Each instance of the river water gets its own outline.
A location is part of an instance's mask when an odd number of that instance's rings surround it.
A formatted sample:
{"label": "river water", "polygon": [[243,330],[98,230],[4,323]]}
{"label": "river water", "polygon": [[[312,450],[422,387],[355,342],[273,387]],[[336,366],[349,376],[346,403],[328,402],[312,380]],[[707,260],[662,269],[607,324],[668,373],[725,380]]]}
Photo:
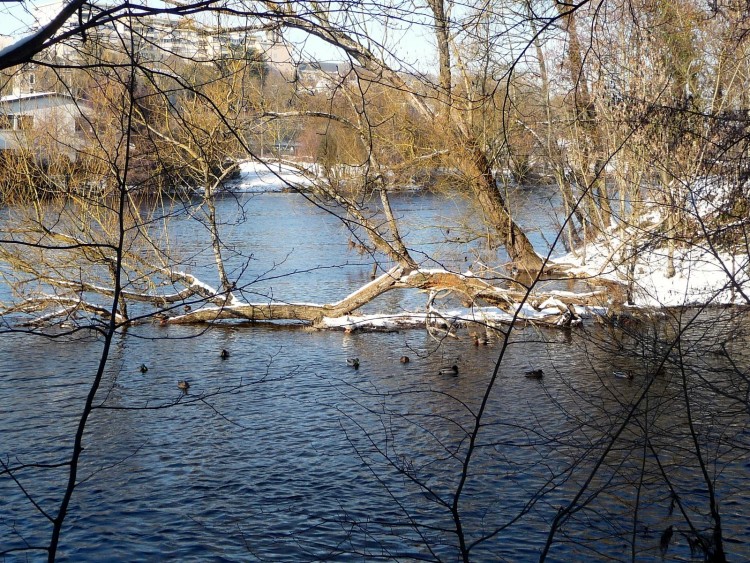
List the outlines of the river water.
{"label": "river water", "polygon": [[[691,323],[689,311],[632,327],[603,327],[588,319],[581,330],[557,331],[519,326],[503,349],[504,333],[494,332],[488,346],[474,346],[467,330],[439,342],[422,330],[383,333],[314,331],[296,326],[234,324],[212,327],[141,325],[116,335],[83,445],[82,466],[60,543],[59,558],[66,561],[285,561],[458,560],[457,514],[473,561],[537,561],[561,507],[576,507],[554,535],[548,560],[703,560],[687,539],[711,536],[710,495],[715,492],[729,560],[750,560],[750,473],[746,318],[722,309]],[[101,353],[102,340],[91,332],[60,338],[8,332],[0,337],[0,455],[5,464],[25,467],[0,475],[0,551],[47,544],[51,525],[40,511],[55,515],[67,476],[66,467],[48,467],[69,457],[77,421]],[[335,301],[370,279],[371,259],[348,247],[350,235],[332,215],[310,206],[298,195],[277,193],[224,198],[220,203],[231,278],[241,276],[243,299]],[[405,240],[423,264],[465,269],[487,259],[482,239],[446,246],[443,239],[465,233],[473,214],[458,201],[427,194],[403,194],[393,201],[398,214],[409,218]],[[188,269],[214,283],[205,232],[182,215],[170,224],[170,237]],[[543,189],[518,195],[519,218],[528,225],[540,225],[534,236],[538,247],[549,239],[548,193]],[[424,306],[425,295],[393,292],[368,307],[372,310],[416,310]],[[5,561],[44,560],[41,551],[11,551]],[[484,399],[486,405],[476,443],[469,440]],[[665,552],[659,548],[662,532],[672,525],[675,531]],[[544,369],[541,381],[523,377],[529,369]],[[187,395],[176,387],[182,378],[192,383]],[[632,371],[633,379],[614,378],[615,372]],[[358,370],[346,364],[350,357],[360,358]],[[458,375],[439,371],[455,363]],[[671,345],[681,328],[680,348]]]}

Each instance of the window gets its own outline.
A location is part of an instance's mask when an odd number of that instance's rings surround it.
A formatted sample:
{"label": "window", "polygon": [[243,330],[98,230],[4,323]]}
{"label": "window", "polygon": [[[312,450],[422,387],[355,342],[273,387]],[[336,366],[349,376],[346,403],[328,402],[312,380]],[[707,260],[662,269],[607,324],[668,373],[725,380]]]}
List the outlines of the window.
{"label": "window", "polygon": [[0,130],[12,130],[14,127],[14,116],[11,114],[4,114],[0,116]]}
{"label": "window", "polygon": [[16,129],[21,130],[29,130],[33,128],[34,122],[34,117],[31,115],[19,115],[15,117],[17,121]]}

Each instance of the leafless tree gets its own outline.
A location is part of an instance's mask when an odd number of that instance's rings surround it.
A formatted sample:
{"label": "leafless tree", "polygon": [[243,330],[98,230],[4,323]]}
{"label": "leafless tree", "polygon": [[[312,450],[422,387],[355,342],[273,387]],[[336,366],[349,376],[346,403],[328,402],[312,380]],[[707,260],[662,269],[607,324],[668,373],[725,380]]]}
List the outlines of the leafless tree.
{"label": "leafless tree", "polygon": [[[717,308],[718,294],[651,314],[631,314],[630,303],[649,294],[638,275],[654,248],[668,256],[666,275],[673,279],[696,248],[713,258],[736,302],[747,306],[746,265],[725,257],[748,255],[746,193],[746,15],[741,7],[623,1],[459,3],[431,0],[417,4],[191,3],[154,8],[126,3],[104,7],[73,1],[30,38],[0,52],[0,70],[31,63],[49,69],[63,91],[82,95],[80,118],[87,143],[75,161],[3,155],[15,167],[2,173],[3,200],[20,210],[3,231],[0,254],[14,299],[1,310],[6,328],[42,333],[55,322],[102,335],[102,353],[81,412],[67,468],[67,485],[53,514],[24,489],[23,466],[3,460],[2,475],[12,479],[50,525],[50,545],[28,546],[54,558],[76,486],[84,432],[96,404],[113,337],[123,328],[150,321],[168,324],[293,320],[322,329],[330,319],[348,317],[387,291],[427,292],[425,324],[442,352],[451,348],[456,332],[473,330],[477,348],[492,343],[496,361],[491,372],[474,374],[466,387],[407,384],[386,390],[342,384],[346,408],[337,406],[350,443],[396,506],[402,522],[377,521],[380,532],[370,532],[385,557],[472,560],[497,555],[497,539],[528,520],[548,532],[537,548],[540,560],[556,553],[638,559],[643,554],[671,554],[674,533],[705,560],[724,561],[727,547],[721,500],[733,494],[722,482],[722,470],[746,456],[748,373],[741,350],[743,311]],[[295,168],[301,181],[287,183],[311,204],[341,219],[355,248],[369,255],[382,275],[332,304],[244,298],[253,283],[242,276],[251,257],[227,245],[216,202],[237,165],[248,161]],[[150,61],[141,56],[139,23],[157,15],[186,16],[201,14],[225,18],[247,31],[298,30],[340,49],[349,60],[312,87],[298,76],[274,78],[284,85],[284,104],[268,103],[268,79],[255,58]],[[401,182],[437,171],[442,174],[439,190],[464,199],[475,211],[474,229],[505,249],[482,274],[422,267],[427,260],[410,248],[390,198]],[[540,161],[558,187],[561,227],[547,249],[535,249],[512,207],[515,183]],[[206,229],[216,273],[208,282],[182,268],[182,249],[163,235],[173,214],[188,212]],[[429,30],[438,57],[434,73],[411,69],[387,40],[367,27],[370,20]],[[263,136],[305,130],[314,162],[266,157]],[[576,268],[550,260],[565,233],[570,247],[595,240],[607,250],[605,261]],[[503,323],[449,318],[439,299],[449,294],[471,306],[490,305],[507,313]],[[508,507],[477,492],[488,482],[507,492],[519,472],[530,474],[528,489]],[[520,409],[504,402],[504,389],[520,383],[539,385],[539,403]],[[74,43],[82,55],[73,65],[48,56],[53,46]],[[114,28],[117,50],[102,50],[96,32]],[[518,349],[524,345],[539,357],[525,370],[518,369]],[[419,544],[418,549],[392,550],[390,535]],[[609,307],[577,328],[584,307]],[[546,290],[541,281],[569,282],[575,291]],[[366,520],[342,518],[352,530],[366,529]],[[230,272],[226,257],[235,252],[242,265]],[[409,450],[415,439],[429,455]],[[464,369],[456,365],[443,374],[451,378]],[[614,554],[610,540],[628,548]],[[40,178],[50,190],[31,189]]]}

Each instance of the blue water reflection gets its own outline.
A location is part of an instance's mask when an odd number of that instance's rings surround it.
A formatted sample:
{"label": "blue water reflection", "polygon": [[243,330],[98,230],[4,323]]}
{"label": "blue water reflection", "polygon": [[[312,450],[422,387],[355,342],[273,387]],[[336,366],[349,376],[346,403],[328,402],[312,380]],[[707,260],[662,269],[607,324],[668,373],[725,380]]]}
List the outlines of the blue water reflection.
{"label": "blue water reflection", "polygon": [[[464,486],[459,509],[474,561],[537,560],[555,515],[586,482],[595,460],[604,455],[606,467],[591,480],[590,509],[564,526],[551,553],[553,560],[572,561],[594,556],[616,560],[659,561],[659,535],[669,522],[669,496],[649,454],[649,472],[642,471],[640,426],[625,426],[620,447],[605,453],[607,438],[620,429],[646,378],[628,382],[610,377],[613,369],[640,369],[640,357],[617,350],[624,342],[595,328],[570,333],[526,328],[514,333],[489,396],[478,442],[470,444],[469,437],[500,354],[501,333],[495,333],[489,346],[475,347],[467,331],[440,343],[422,331],[352,334],[249,324],[216,327],[136,326],[116,336],[86,434],[78,483],[60,545],[60,560],[179,561],[458,560],[458,543],[451,508],[457,487]],[[369,279],[372,258],[353,253],[338,219],[323,211],[303,206],[297,194],[240,195],[244,222],[234,200],[227,198],[222,231],[232,273],[243,271],[246,295],[309,301],[336,300]],[[93,333],[57,340],[18,333],[0,337],[0,454],[7,463],[52,463],[67,459],[80,412],[102,349],[102,340]],[[705,525],[706,493],[699,466],[688,450],[668,442],[684,427],[679,370],[669,369],[655,385],[648,413],[633,419],[663,428],[652,440],[680,491],[692,491],[685,502],[697,526]],[[429,195],[394,197],[394,208],[411,219],[404,233],[409,246],[430,262],[460,269],[484,252],[478,240],[444,249],[440,242],[472,215],[457,202]],[[747,449],[721,456],[720,489],[728,551],[733,559],[749,558],[747,515]],[[0,478],[0,550],[47,543],[50,525],[6,474]],[[747,417],[730,398],[713,391],[697,379],[692,391],[699,405],[710,405],[715,418],[704,423],[726,430],[715,443],[747,444]],[[29,494],[50,514],[56,512],[67,468],[29,467],[14,473]],[[181,217],[169,226],[191,272],[214,276],[206,234]],[[424,296],[389,294],[382,299],[392,309],[420,307]],[[667,556],[683,560],[692,557],[685,538],[680,535]],[[462,462],[470,446],[475,448],[468,478],[461,486]],[[524,370],[544,368],[541,382],[523,377]],[[723,365],[718,359],[698,372],[707,378]],[[441,366],[459,365],[458,376],[440,374]],[[176,387],[183,378],[192,384],[186,395]],[[359,370],[346,365],[348,357],[359,357]]]}

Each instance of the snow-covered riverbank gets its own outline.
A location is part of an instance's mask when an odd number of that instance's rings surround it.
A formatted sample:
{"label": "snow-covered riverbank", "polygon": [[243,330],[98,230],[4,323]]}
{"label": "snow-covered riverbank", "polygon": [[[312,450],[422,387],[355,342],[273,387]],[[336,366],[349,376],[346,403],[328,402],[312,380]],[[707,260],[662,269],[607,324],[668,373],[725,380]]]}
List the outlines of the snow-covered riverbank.
{"label": "snow-covered riverbank", "polygon": [[234,192],[257,192],[261,193],[274,192],[282,192],[287,190],[291,187],[305,189],[311,185],[311,181],[298,169],[280,162],[254,162],[244,162],[239,165],[239,177],[227,183],[227,188]]}

